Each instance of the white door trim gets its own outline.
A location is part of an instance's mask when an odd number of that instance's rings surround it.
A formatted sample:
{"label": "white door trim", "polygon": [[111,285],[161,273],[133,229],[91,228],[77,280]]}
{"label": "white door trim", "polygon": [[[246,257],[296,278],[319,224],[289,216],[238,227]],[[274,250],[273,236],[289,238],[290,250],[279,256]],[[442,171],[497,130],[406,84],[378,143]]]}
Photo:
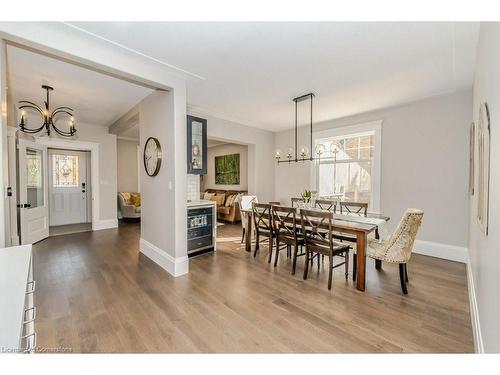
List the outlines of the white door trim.
{"label": "white door trim", "polygon": [[99,177],[99,143],[93,142],[68,140],[43,137],[36,138],[36,143],[44,145],[53,148],[90,151],[91,155],[91,176],[92,222],[92,231],[101,229],[99,224],[100,220],[100,198],[99,194],[100,190]]}

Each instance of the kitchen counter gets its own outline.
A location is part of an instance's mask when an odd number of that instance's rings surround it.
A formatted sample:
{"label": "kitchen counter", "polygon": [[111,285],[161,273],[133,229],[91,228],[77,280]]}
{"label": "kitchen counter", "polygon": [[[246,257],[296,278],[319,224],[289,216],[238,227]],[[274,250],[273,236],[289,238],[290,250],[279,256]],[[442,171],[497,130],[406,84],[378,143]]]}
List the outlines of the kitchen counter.
{"label": "kitchen counter", "polygon": [[198,200],[194,201],[187,201],[187,208],[193,208],[202,207],[215,206],[215,201],[207,200]]}

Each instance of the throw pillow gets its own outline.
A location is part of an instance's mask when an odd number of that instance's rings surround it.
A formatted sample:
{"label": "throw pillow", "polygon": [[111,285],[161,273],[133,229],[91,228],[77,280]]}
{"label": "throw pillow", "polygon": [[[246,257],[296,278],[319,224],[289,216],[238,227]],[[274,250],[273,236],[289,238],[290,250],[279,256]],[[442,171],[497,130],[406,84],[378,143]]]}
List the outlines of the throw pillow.
{"label": "throw pillow", "polygon": [[217,193],[216,196],[222,197],[220,205],[224,205],[226,196],[225,193]]}
{"label": "throw pillow", "polygon": [[141,206],[141,197],[139,193],[134,193],[130,195],[130,201],[134,206],[139,207]]}
{"label": "throw pillow", "polygon": [[222,205],[222,202],[223,196],[219,195],[215,195],[211,197],[211,200],[216,202],[217,207],[218,206]]}
{"label": "throw pillow", "polygon": [[226,208],[227,207],[233,206],[231,205],[233,204],[235,195],[234,194],[230,194],[232,195],[227,196],[225,204]]}
{"label": "throw pillow", "polygon": [[203,198],[205,200],[211,200],[214,195],[215,197],[215,193],[213,193],[205,192]]}

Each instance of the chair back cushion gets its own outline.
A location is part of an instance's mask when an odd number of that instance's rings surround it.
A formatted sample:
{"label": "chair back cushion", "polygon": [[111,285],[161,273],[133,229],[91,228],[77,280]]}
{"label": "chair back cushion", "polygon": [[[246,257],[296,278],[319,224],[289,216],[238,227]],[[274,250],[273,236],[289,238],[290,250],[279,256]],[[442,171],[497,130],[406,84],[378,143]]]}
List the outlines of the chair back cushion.
{"label": "chair back cushion", "polygon": [[386,260],[391,262],[406,263],[410,259],[413,246],[418,230],[421,224],[424,212],[418,209],[410,208],[406,210],[406,211],[398,226],[384,247],[385,254],[383,256]]}
{"label": "chair back cushion", "polygon": [[253,195],[242,195],[240,201],[240,206],[242,210],[251,210],[252,208],[252,203],[258,203],[258,199],[257,196]]}
{"label": "chair back cushion", "polygon": [[124,205],[129,205],[131,204],[130,200],[131,198],[131,194],[126,192],[119,192],[118,194],[120,201],[121,204]]}

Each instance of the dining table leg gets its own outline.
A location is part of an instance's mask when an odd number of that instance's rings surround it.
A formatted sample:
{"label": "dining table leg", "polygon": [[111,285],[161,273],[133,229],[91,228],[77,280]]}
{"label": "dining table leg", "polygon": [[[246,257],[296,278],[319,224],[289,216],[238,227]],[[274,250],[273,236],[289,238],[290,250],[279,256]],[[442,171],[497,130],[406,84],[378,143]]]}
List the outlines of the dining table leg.
{"label": "dining table leg", "polygon": [[356,285],[357,289],[361,291],[365,291],[365,284],[366,262],[366,249],[367,237],[366,233],[362,232],[363,233],[357,233],[356,237],[357,239],[356,247],[357,259],[357,268]]}
{"label": "dining table leg", "polygon": [[245,233],[245,249],[247,252],[251,252],[252,236],[252,216],[250,212],[248,212],[247,214],[246,212],[247,218]]}

